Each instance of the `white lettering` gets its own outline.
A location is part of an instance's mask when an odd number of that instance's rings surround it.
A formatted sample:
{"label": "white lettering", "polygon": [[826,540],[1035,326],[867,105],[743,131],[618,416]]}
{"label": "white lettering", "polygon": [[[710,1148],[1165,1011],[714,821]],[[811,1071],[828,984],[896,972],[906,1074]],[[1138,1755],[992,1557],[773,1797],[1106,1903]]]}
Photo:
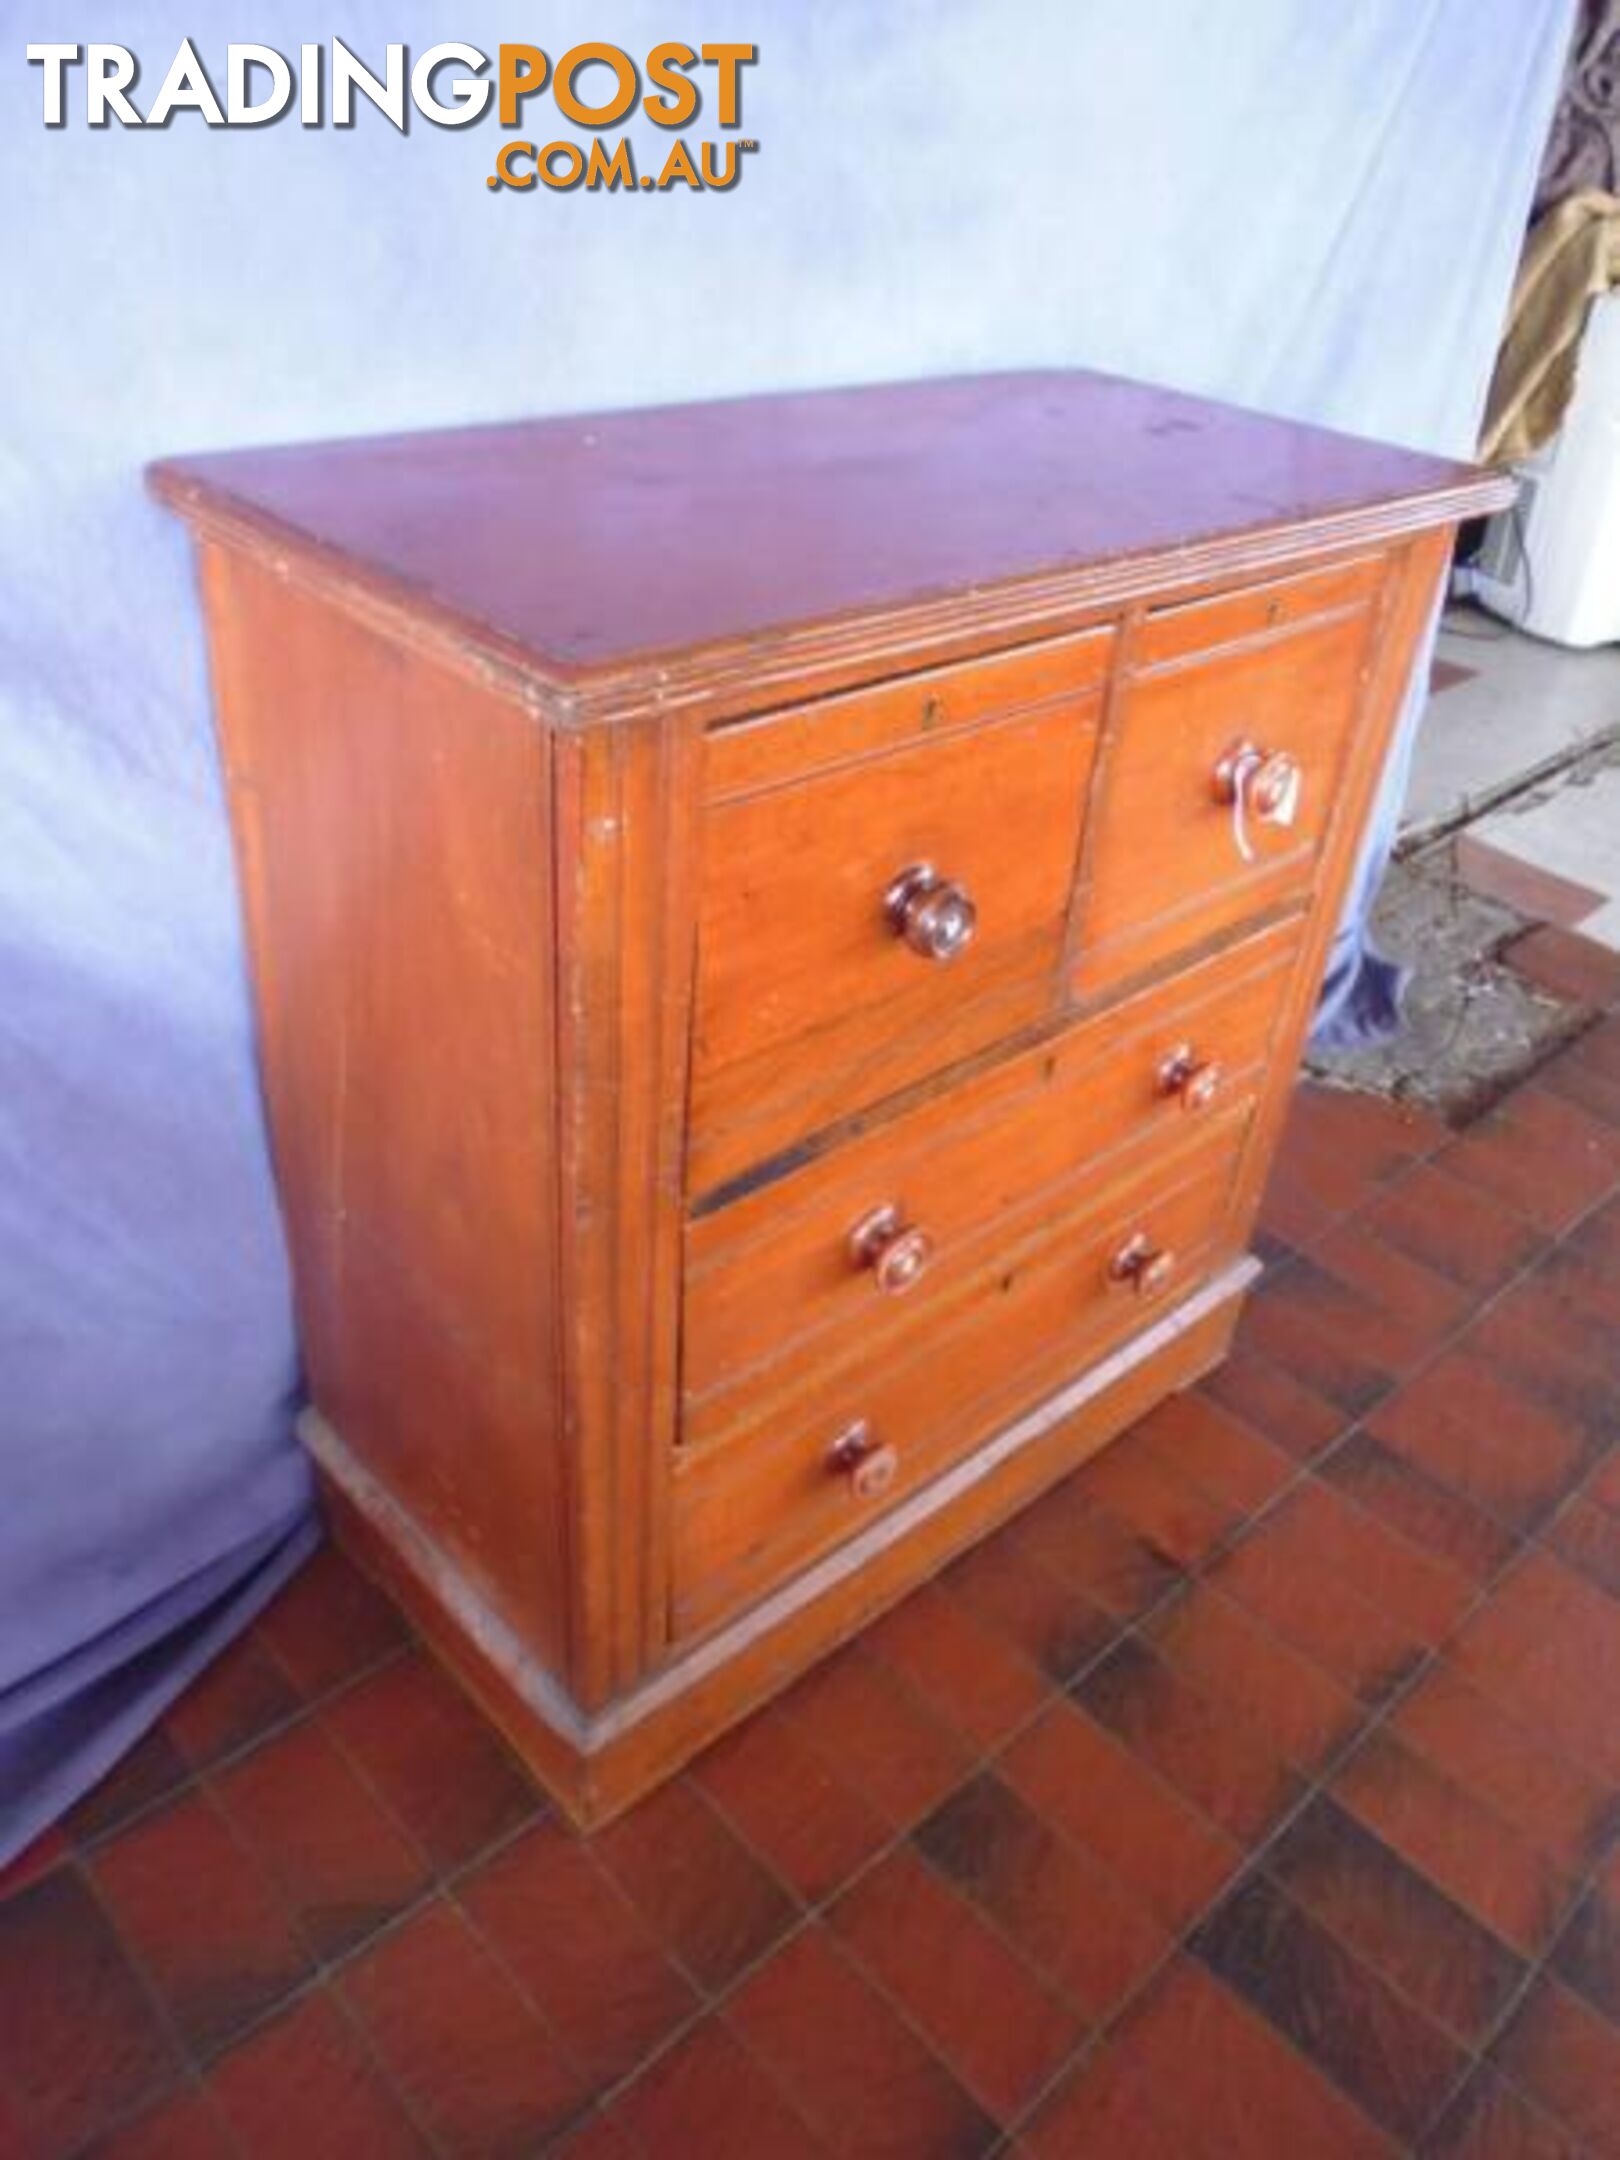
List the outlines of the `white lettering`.
{"label": "white lettering", "polygon": [[43,86],[43,123],[48,126],[63,125],[63,82],[65,65],[79,61],[80,49],[77,44],[31,43],[26,46],[27,63],[41,65]]}
{"label": "white lettering", "polygon": [[[285,57],[273,47],[254,43],[232,44],[227,49],[227,108],[229,123],[237,125],[261,125],[275,120],[286,108],[292,97],[293,86],[291,69]],[[272,81],[266,97],[254,104],[249,96],[250,72],[255,66],[265,68]]]}
{"label": "white lettering", "polygon": [[344,126],[353,124],[353,91],[357,88],[403,132],[406,127],[406,85],[404,69],[405,45],[391,43],[387,48],[387,80],[378,80],[339,38],[332,38],[332,108],[334,125]]}
{"label": "white lettering", "polygon": [[488,67],[488,57],[477,49],[462,43],[440,43],[423,52],[412,70],[411,87],[414,104],[435,124],[458,127],[476,121],[487,107],[495,85],[490,81],[479,81],[468,76],[459,77],[449,85],[453,103],[445,104],[435,95],[431,81],[437,68],[453,59],[476,72]]}
{"label": "white lettering", "polygon": [[147,119],[147,125],[162,126],[176,109],[196,109],[203,113],[206,124],[216,126],[225,125],[225,117],[202,62],[197,55],[190,39],[186,37],[177,52]]}

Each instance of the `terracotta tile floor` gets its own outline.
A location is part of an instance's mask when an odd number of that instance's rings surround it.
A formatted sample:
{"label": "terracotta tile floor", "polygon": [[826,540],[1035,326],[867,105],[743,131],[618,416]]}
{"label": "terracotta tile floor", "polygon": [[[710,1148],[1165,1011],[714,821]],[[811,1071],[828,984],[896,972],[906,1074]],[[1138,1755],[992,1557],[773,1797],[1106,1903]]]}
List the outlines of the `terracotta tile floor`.
{"label": "terracotta tile floor", "polygon": [[0,1879],[0,2154],[571,2154],[575,2160],[863,2153],[1234,2160],[1411,2153],[1462,2160],[1620,2154],[1620,1017],[1610,1017],[1463,1137],[1362,1097],[1300,1096],[1267,1215],[1268,1274],[1229,1366],[1177,1399],[613,1828],[585,1843],[563,1831],[493,1736],[344,1561],[328,1550],[64,1827]]}

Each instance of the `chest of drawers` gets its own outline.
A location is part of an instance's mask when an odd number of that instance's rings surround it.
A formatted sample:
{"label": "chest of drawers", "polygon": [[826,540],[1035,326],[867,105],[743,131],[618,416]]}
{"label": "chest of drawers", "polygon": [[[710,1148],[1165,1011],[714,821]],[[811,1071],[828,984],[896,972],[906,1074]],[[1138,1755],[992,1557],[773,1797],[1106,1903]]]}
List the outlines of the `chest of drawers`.
{"label": "chest of drawers", "polygon": [[1252,1266],[1244,1250],[1368,802],[1456,522],[1504,499],[1495,476],[1115,380],[1067,371],[886,387],[176,460],[152,480],[195,529],[255,982],[264,1078],[313,1403],[302,1424],[336,1522],[581,1823],[608,1815],[1224,1351]]}

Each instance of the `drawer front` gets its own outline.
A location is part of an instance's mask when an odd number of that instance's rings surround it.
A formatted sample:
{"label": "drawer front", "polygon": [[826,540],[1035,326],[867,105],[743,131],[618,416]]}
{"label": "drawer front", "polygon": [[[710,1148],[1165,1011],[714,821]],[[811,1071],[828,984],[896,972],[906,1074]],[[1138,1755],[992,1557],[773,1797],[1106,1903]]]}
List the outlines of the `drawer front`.
{"label": "drawer front", "polygon": [[[1073,965],[1074,988],[1091,994],[1308,892],[1341,778],[1371,644],[1372,610],[1363,600],[1321,620],[1260,640],[1132,669],[1121,701],[1118,734],[1107,752],[1091,820]],[[1230,612],[1250,597],[1236,594],[1210,606]]]}
{"label": "drawer front", "polygon": [[[945,670],[936,691],[916,684],[875,694],[855,717],[828,715],[832,737],[888,746],[708,804],[703,839],[688,1157],[688,1188],[702,1194],[786,1149],[810,1132],[1046,1016],[1060,996],[1062,947],[1102,693],[1084,684],[1032,708],[957,725],[955,671]],[[723,773],[735,778],[740,752],[715,746]],[[1085,640],[1086,670],[1095,675],[1098,640]],[[1016,674],[1002,686],[1010,697],[1033,685]]]}
{"label": "drawer front", "polygon": [[1153,1324],[1226,1257],[1226,1218],[1245,1122],[1231,1117],[1179,1166],[1127,1181],[1077,1217],[994,1258],[948,1310],[897,1335],[882,1358],[856,1357],[790,1399],[762,1409],[757,1423],[721,1445],[677,1450],[672,1482],[671,1627],[676,1639],[706,1628],[752,1602],[868,1524],[1107,1352]]}
{"label": "drawer front", "polygon": [[982,1256],[983,1243],[1079,1206],[1101,1173],[1111,1178],[1130,1168],[1136,1152],[1194,1136],[1224,1110],[1253,1098],[1292,979],[1300,925],[1296,917],[1245,939],[1172,982],[1161,983],[975,1076],[760,1190],[689,1224],[685,1244],[682,1374],[686,1435],[696,1442],[716,1436],[735,1417],[738,1389],[764,1360],[798,1367],[826,1354],[829,1329],[873,1348],[893,1329],[947,1301]]}

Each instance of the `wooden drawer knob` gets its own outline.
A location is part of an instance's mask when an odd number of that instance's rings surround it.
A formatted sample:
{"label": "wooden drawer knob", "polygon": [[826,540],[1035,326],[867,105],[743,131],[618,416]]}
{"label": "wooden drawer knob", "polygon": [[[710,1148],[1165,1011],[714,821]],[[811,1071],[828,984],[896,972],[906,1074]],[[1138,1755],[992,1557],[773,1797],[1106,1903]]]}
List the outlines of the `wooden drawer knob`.
{"label": "wooden drawer knob", "polygon": [[885,914],[892,930],[916,953],[933,961],[953,960],[971,941],[977,928],[977,907],[965,887],[941,876],[930,864],[922,863],[907,868],[890,885],[884,899]]}
{"label": "wooden drawer knob", "polygon": [[893,1485],[899,1466],[899,1454],[895,1447],[877,1442],[867,1421],[863,1419],[854,1421],[833,1443],[827,1459],[833,1471],[847,1479],[852,1496],[863,1501],[880,1497]]}
{"label": "wooden drawer knob", "polygon": [[1286,751],[1268,751],[1247,738],[1238,738],[1219,756],[1211,778],[1215,801],[1232,808],[1234,838],[1238,851],[1246,862],[1255,859],[1247,832],[1251,823],[1287,827],[1293,824],[1298,813],[1303,777],[1298,760]]}
{"label": "wooden drawer knob", "polygon": [[1110,1276],[1115,1282],[1128,1285],[1140,1297],[1149,1298],[1158,1296],[1166,1289],[1174,1273],[1176,1262],[1174,1252],[1155,1245],[1146,1232],[1139,1232],[1127,1241],[1110,1264]]}
{"label": "wooden drawer knob", "polygon": [[1214,1103],[1224,1086],[1225,1073],[1218,1059],[1200,1057],[1191,1044],[1180,1044],[1161,1062],[1157,1076],[1160,1093],[1178,1099],[1183,1110],[1189,1113],[1203,1112]]}
{"label": "wooden drawer knob", "polygon": [[925,1230],[905,1223],[897,1206],[887,1204],[869,1211],[850,1233],[849,1252],[855,1267],[872,1272],[877,1288],[886,1295],[900,1295],[915,1285],[926,1271],[933,1256],[933,1242]]}

